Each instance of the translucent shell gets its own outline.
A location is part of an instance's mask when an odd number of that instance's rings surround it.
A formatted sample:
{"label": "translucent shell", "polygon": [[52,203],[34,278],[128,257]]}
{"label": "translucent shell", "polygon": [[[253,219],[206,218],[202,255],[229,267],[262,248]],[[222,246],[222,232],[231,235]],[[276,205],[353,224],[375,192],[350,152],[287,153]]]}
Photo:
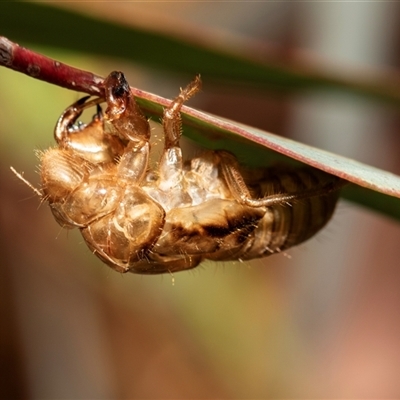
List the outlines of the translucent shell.
{"label": "translucent shell", "polygon": [[64,149],[47,149],[41,156],[41,166],[42,188],[49,202],[51,203],[61,201],[78,187],[81,185],[85,178],[89,176],[89,165],[80,157],[76,155],[71,151]]}
{"label": "translucent shell", "polygon": [[[249,171],[241,166],[233,155],[225,151],[210,151],[184,162],[179,144],[181,133],[180,109],[183,103],[199,90],[201,82],[199,76],[182,91],[164,112],[163,124],[165,139],[164,150],[155,169],[149,169],[150,131],[148,121],[138,107],[122,72],[113,72],[104,81],[105,99],[81,99],[66,109],[56,125],[55,136],[58,146],[44,152],[41,156],[42,191],[58,223],[64,227],[80,229],[85,241],[93,253],[116,271],[152,274],[181,271],[195,267],[204,260],[244,260],[267,256],[303,242],[320,230],[332,216],[343,181],[319,171],[307,167],[299,169],[261,169]],[[76,123],[84,108],[97,107],[96,115],[88,125]],[[104,101],[107,105],[104,117],[98,104]]]}
{"label": "translucent shell", "polygon": [[162,227],[165,214],[161,206],[148,197],[139,187],[127,187],[123,194],[123,198],[112,212],[94,221],[81,231],[84,238],[90,249],[107,264],[120,272],[128,272],[134,263],[144,259],[148,250],[152,247],[162,232]]}

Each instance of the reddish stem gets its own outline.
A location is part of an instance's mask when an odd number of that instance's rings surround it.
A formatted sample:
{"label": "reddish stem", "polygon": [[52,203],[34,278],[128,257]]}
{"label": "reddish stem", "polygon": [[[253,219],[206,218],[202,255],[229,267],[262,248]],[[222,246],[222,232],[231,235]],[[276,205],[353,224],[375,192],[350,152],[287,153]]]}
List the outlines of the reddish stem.
{"label": "reddish stem", "polygon": [[23,73],[34,78],[72,90],[86,93],[92,95],[103,96],[103,83],[104,79],[92,73],[75,68],[49,58],[43,55],[22,47],[0,35],[0,65]]}

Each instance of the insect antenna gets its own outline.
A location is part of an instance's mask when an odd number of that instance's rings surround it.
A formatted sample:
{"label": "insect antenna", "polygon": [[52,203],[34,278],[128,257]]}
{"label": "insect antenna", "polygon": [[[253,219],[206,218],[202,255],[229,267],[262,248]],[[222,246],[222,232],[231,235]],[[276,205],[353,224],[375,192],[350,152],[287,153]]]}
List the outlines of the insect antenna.
{"label": "insect antenna", "polygon": [[18,179],[19,179],[27,185],[32,191],[42,199],[43,199],[43,193],[38,189],[32,185],[29,181],[24,178],[23,174],[22,174],[18,172],[11,166],[10,167],[11,171],[16,175]]}

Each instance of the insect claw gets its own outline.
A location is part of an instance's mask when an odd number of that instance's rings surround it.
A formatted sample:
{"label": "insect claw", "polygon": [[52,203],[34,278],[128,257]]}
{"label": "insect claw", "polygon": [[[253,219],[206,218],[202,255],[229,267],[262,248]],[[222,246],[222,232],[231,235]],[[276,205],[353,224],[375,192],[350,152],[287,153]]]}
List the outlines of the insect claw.
{"label": "insect claw", "polygon": [[92,122],[98,122],[103,120],[103,115],[102,106],[101,108],[100,104],[96,104],[96,113],[94,114],[92,118]]}

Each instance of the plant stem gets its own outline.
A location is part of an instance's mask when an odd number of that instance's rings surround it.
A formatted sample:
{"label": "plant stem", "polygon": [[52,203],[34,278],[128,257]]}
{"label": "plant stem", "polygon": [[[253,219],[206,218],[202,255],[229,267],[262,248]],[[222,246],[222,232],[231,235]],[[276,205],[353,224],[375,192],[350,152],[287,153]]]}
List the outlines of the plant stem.
{"label": "plant stem", "polygon": [[28,49],[24,48],[4,37],[0,35],[0,65],[17,71],[23,73],[36,79],[42,80],[55,85],[76,91],[83,92],[92,95],[103,96],[103,78],[90,72],[81,70],[52,59]]}

